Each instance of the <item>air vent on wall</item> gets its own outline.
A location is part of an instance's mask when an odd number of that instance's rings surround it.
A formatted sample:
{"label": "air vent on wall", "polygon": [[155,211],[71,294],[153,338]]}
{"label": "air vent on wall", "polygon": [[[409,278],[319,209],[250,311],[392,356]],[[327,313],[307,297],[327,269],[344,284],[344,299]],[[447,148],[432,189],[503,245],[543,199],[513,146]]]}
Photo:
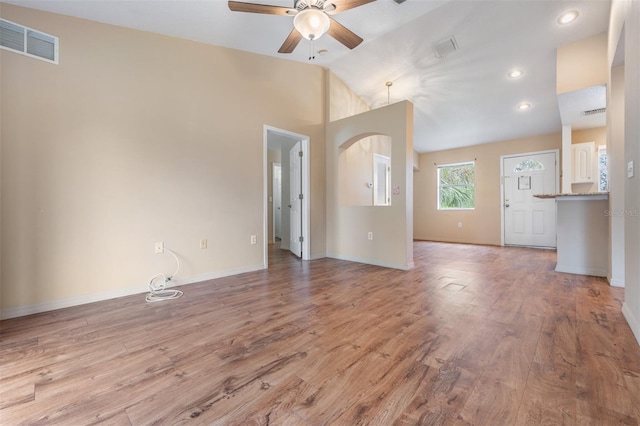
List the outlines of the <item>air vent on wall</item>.
{"label": "air vent on wall", "polygon": [[455,39],[452,35],[451,37],[444,39],[433,44],[432,46],[435,56],[440,59],[444,58],[450,54],[458,50],[458,46]]}
{"label": "air vent on wall", "polygon": [[12,51],[58,64],[58,38],[44,33],[4,19],[0,19],[0,48]]}
{"label": "air vent on wall", "polygon": [[603,113],[606,111],[606,108],[597,108],[599,109],[595,109],[584,111],[583,110],[582,115],[585,116]]}

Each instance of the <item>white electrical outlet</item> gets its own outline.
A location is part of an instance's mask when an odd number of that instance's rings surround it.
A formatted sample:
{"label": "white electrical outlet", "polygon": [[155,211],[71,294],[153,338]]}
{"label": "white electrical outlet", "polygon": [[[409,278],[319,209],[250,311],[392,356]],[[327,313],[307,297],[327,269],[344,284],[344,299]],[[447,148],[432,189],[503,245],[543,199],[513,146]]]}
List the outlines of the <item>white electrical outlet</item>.
{"label": "white electrical outlet", "polygon": [[462,228],[463,226],[462,222],[458,222],[458,228]]}
{"label": "white electrical outlet", "polygon": [[160,254],[164,252],[164,247],[163,242],[156,242],[155,245],[155,252],[156,254]]}
{"label": "white electrical outlet", "polygon": [[630,178],[634,177],[634,163],[633,161],[629,161],[627,167],[627,177]]}
{"label": "white electrical outlet", "polygon": [[251,245],[256,245],[257,243],[257,236],[255,235],[251,235],[250,240]]}
{"label": "white electrical outlet", "polygon": [[373,240],[373,232],[368,232],[368,240]]}
{"label": "white electrical outlet", "polygon": [[207,249],[207,239],[201,239],[200,242],[200,249]]}

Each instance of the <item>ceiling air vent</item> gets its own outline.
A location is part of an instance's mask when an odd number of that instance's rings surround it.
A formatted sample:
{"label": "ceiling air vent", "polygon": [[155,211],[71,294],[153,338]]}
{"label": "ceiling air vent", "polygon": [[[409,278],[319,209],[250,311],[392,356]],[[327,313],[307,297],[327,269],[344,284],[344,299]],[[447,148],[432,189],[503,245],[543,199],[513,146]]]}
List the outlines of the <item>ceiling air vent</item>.
{"label": "ceiling air vent", "polygon": [[587,116],[597,114],[604,113],[606,110],[606,108],[597,108],[599,109],[595,109],[584,111],[582,113],[583,116]]}
{"label": "ceiling air vent", "polygon": [[407,0],[394,0],[395,3],[400,4],[401,4]]}
{"label": "ceiling air vent", "polygon": [[436,57],[440,59],[444,58],[450,54],[458,50],[458,46],[456,41],[452,35],[451,37],[444,39],[433,44],[432,48]]}
{"label": "ceiling air vent", "polygon": [[58,63],[58,38],[44,33],[4,19],[0,19],[0,48],[8,50],[28,56],[49,61],[49,62]]}

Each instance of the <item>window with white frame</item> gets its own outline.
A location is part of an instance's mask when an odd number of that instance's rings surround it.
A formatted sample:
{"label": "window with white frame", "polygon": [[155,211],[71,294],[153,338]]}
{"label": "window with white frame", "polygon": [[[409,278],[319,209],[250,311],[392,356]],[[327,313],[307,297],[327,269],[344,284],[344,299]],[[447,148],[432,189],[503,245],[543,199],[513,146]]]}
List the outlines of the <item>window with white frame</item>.
{"label": "window with white frame", "polygon": [[475,209],[475,162],[460,163],[441,165],[437,166],[438,198],[438,210],[467,209]]}

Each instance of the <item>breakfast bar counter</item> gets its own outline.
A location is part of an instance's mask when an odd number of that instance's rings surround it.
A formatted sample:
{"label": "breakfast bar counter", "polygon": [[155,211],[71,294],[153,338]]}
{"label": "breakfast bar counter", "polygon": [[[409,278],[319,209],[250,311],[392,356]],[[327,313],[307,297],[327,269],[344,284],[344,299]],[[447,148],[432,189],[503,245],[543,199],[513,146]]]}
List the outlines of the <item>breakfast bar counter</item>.
{"label": "breakfast bar counter", "polygon": [[533,196],[540,198],[556,198],[557,254],[556,271],[576,274],[606,277],[608,273],[608,257],[607,252],[609,233],[608,213],[609,209],[608,193],[604,192],[596,193],[576,193],[538,194]]}

